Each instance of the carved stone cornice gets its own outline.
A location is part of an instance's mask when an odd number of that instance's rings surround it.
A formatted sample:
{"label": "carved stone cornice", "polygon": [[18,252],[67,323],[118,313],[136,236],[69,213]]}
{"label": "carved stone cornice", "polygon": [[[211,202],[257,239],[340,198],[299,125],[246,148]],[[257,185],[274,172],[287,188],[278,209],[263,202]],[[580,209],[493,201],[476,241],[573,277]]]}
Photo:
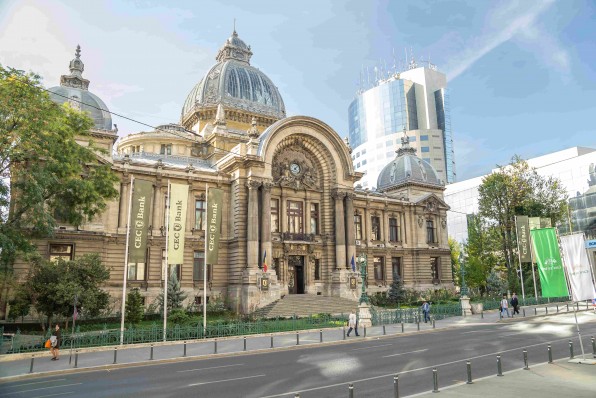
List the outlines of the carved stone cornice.
{"label": "carved stone cornice", "polygon": [[336,200],[340,200],[344,198],[346,196],[346,192],[338,189],[333,189],[331,192],[331,197]]}
{"label": "carved stone cornice", "polygon": [[345,192],[345,196],[347,200],[349,200],[353,201],[355,197],[356,196],[354,192],[353,192],[347,191],[349,192]]}
{"label": "carved stone cornice", "polygon": [[262,184],[262,182],[257,180],[250,180],[246,182],[245,186],[250,189],[258,189]]}
{"label": "carved stone cornice", "polygon": [[261,183],[263,184],[261,185],[264,191],[270,191],[274,185],[274,183],[270,181],[266,181]]}

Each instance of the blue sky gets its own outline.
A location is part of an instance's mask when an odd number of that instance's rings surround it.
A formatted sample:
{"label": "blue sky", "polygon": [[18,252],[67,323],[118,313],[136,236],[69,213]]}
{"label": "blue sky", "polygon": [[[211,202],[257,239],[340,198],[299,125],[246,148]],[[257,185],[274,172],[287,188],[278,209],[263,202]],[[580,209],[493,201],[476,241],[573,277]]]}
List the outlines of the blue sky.
{"label": "blue sky", "polygon": [[[252,64],[266,73],[277,85],[285,101],[288,115],[309,115],[323,120],[343,137],[347,135],[347,108],[353,99],[362,68],[393,64],[394,52],[398,63],[403,62],[405,47],[417,58],[429,59],[448,75],[458,181],[483,174],[499,164],[507,163],[515,153],[527,158],[575,146],[596,147],[596,50],[596,2],[588,0],[493,1],[259,1],[95,1],[7,0],[0,2],[0,60],[1,64],[40,73],[47,87],[58,85],[61,74],[66,74],[77,44],[81,44],[86,78],[91,80],[90,90],[103,98],[110,110],[153,125],[179,121],[182,104],[191,89],[214,63],[217,51],[232,32],[235,17],[237,34],[253,48]],[[121,136],[147,128],[115,116]]]}

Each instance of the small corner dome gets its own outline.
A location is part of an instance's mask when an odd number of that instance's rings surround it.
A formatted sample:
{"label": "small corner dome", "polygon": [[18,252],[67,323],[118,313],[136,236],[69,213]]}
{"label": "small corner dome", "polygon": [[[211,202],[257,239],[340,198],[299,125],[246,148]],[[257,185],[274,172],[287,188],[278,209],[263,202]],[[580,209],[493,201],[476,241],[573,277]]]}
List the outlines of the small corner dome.
{"label": "small corner dome", "polygon": [[439,178],[434,168],[426,161],[416,156],[416,149],[409,147],[409,142],[407,138],[402,138],[402,146],[397,152],[397,157],[393,160],[382,169],[377,180],[377,190],[381,192],[386,192],[405,184],[415,184],[441,188],[444,184]]}
{"label": "small corner dome", "polygon": [[69,68],[71,73],[68,75],[62,75],[60,81],[60,86],[57,86],[49,88],[51,101],[61,105],[68,102],[72,107],[88,114],[93,120],[95,129],[112,131],[112,120],[111,115],[105,103],[96,95],[88,91],[90,81],[82,77],[82,73],[84,69],[84,64],[80,57],[80,46],[77,46],[74,59],[70,61]]}

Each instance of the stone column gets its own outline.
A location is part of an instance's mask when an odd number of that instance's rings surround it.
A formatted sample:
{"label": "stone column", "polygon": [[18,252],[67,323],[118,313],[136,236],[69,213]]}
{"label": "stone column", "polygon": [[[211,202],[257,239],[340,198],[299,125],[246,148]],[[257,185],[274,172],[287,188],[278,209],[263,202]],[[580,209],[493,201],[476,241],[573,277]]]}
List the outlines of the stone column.
{"label": "stone column", "polygon": [[128,206],[130,191],[130,178],[125,181],[121,181],[120,200],[119,213],[119,217],[118,228],[126,228],[128,220],[127,219],[127,215]]}
{"label": "stone column", "polygon": [[346,194],[345,204],[346,222],[346,227],[345,229],[346,233],[347,261],[346,268],[351,270],[351,261],[353,256],[355,263],[357,260],[355,254],[356,254],[355,245],[354,218],[354,207],[353,202],[355,194],[352,191]]}
{"label": "stone column", "polygon": [[273,257],[271,241],[271,189],[273,184],[269,182],[264,182],[262,185],[262,193],[261,197],[262,201],[261,206],[262,211],[261,216],[261,257],[260,261],[262,262],[264,253],[268,254],[266,259],[269,271],[272,271],[272,261]]}
{"label": "stone column", "polygon": [[246,183],[248,191],[247,227],[247,268],[252,269],[257,269],[259,262],[258,255],[259,233],[258,202],[258,189],[261,183],[257,181],[251,180]]}
{"label": "stone column", "polygon": [[161,192],[162,185],[160,182],[156,182],[153,187],[153,197],[152,220],[152,229],[151,233],[153,234],[155,232],[159,236],[160,232],[159,228],[163,225],[160,221],[161,208],[163,208],[163,204]]}
{"label": "stone column", "polygon": [[345,225],[344,221],[345,217],[343,200],[345,196],[345,193],[338,190],[333,190],[332,195],[335,201],[335,236],[336,258],[335,269],[342,269],[346,264],[346,255],[345,232]]}

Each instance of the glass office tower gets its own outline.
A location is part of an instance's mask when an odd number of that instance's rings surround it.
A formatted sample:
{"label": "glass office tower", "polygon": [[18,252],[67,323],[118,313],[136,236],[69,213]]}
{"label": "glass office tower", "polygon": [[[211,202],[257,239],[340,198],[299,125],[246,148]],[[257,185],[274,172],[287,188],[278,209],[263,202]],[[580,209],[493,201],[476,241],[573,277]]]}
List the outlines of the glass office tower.
{"label": "glass office tower", "polygon": [[372,87],[359,92],[349,107],[349,140],[353,149],[352,156],[356,170],[366,174],[358,183],[364,188],[374,189],[379,172],[391,160],[396,156],[395,151],[400,145],[405,130],[410,140],[411,145],[417,149],[417,154],[433,166],[444,183],[455,182],[455,169],[448,97],[445,75],[432,67],[419,67],[415,65],[405,72],[391,74],[388,78],[377,80]]}

